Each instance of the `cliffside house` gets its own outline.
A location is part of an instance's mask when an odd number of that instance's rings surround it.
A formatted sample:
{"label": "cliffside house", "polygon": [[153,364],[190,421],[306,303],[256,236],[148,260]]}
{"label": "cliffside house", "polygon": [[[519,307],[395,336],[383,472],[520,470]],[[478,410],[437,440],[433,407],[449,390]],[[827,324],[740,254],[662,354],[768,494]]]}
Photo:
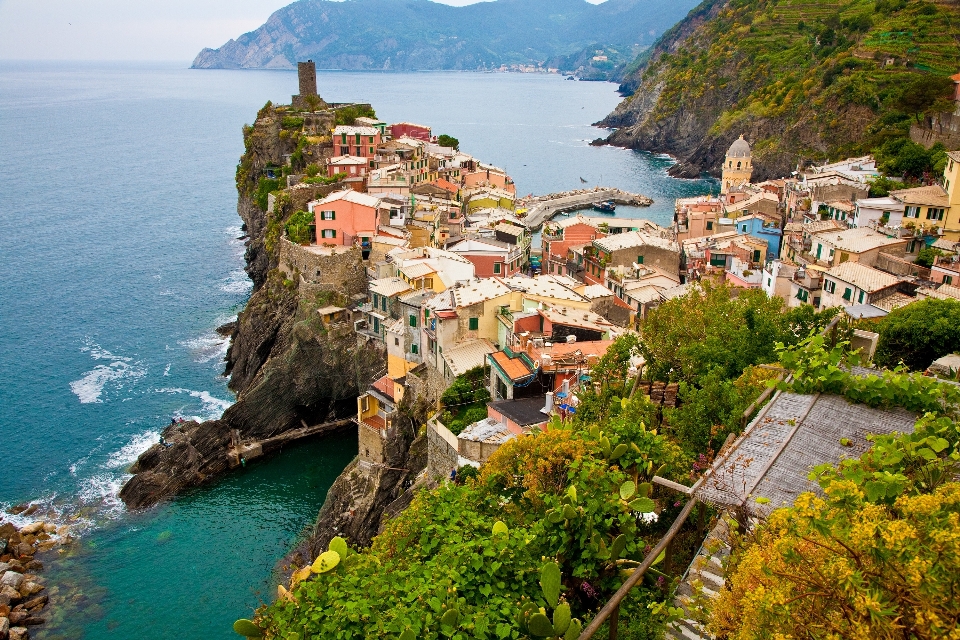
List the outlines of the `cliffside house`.
{"label": "cliffside house", "polygon": [[377,149],[382,141],[381,132],[377,127],[340,125],[335,128],[332,135],[332,141],[334,148],[334,156],[352,156],[365,158],[368,162],[375,157]]}
{"label": "cliffside house", "polygon": [[488,278],[496,276],[509,276],[520,272],[525,261],[525,247],[507,243],[494,238],[472,237],[463,239],[448,247],[449,251],[459,255],[468,260],[475,266],[477,278]]}
{"label": "cliffside house", "polygon": [[432,129],[428,126],[405,122],[400,122],[389,126],[391,136],[396,139],[407,137],[429,143],[432,139]]}
{"label": "cliffside house", "polygon": [[[307,207],[315,216],[317,243],[321,245],[334,245],[351,246],[356,244],[366,251],[370,251],[372,238],[377,235],[381,212],[381,200],[373,196],[349,190],[333,193],[322,199],[308,203]],[[389,220],[389,210],[385,210],[384,214]]]}
{"label": "cliffside house", "polygon": [[414,290],[407,282],[397,277],[388,277],[369,281],[368,290],[369,300],[358,309],[364,317],[356,322],[355,329],[359,335],[381,341],[385,340],[386,327],[399,318],[401,310],[398,301],[399,295]]}
{"label": "cliffside house", "polygon": [[366,158],[355,156],[344,155],[331,158],[327,167],[327,171],[328,177],[332,177],[337,174],[344,174],[349,178],[365,177],[370,169],[369,162]]}

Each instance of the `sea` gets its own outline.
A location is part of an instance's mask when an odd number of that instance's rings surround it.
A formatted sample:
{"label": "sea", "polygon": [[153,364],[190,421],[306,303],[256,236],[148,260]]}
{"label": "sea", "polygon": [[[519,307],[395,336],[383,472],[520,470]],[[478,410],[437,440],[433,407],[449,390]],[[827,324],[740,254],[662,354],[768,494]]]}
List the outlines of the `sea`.
{"label": "sea", "polygon": [[[155,442],[171,418],[216,419],[235,400],[222,374],[227,343],[214,329],[237,317],[253,287],[244,271],[241,222],[236,213],[235,168],[243,149],[241,129],[265,102],[286,103],[297,90],[295,72],[189,70],[186,63],[79,63],[0,61],[0,504],[0,509],[36,502],[41,511],[27,518],[1,515],[20,524],[40,514],[69,526],[77,541],[63,553],[49,554],[44,572],[55,604],[50,623],[33,630],[33,638],[105,639],[232,638],[231,624],[275,596],[277,563],[311,526],[332,482],[358,451],[354,435],[338,436],[293,447],[208,486],[141,513],[128,512],[116,496],[132,461]],[[607,133],[592,126],[620,102],[614,84],[571,81],[545,74],[319,72],[320,95],[332,102],[369,101],[383,120],[419,122],[459,139],[462,150],[510,172],[522,196],[603,185],[645,194],[656,201],[650,208],[621,208],[618,214],[670,224],[674,199],[716,191],[715,181],[670,179],[668,157],[588,144]]]}

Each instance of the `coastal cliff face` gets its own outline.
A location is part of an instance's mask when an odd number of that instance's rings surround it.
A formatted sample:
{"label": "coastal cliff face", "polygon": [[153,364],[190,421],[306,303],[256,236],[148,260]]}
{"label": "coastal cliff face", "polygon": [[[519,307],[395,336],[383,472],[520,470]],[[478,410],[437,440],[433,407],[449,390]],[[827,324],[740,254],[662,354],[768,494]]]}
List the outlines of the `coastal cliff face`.
{"label": "coastal cliff face", "polygon": [[359,250],[339,256],[337,284],[319,292],[302,289],[300,277],[278,270],[283,223],[307,200],[338,187],[331,185],[304,186],[295,197],[281,197],[270,214],[257,203],[257,191],[270,166],[280,166],[284,154],[294,151],[297,141],[281,134],[281,115],[270,105],[259,112],[256,125],[245,130],[246,151],[238,168],[238,210],[249,236],[247,246],[247,269],[255,288],[233,329],[226,370],[231,375],[230,387],[238,393],[237,401],[218,420],[170,425],[163,433],[165,444],[157,444],[140,456],[130,471],[135,474],[119,494],[129,508],[143,508],[212,480],[229,470],[229,452],[235,434],[243,442],[275,437],[292,429],[329,423],[332,430],[344,427],[335,421],[356,413],[356,397],[384,367],[385,356],[378,348],[359,342],[352,331],[335,330],[323,324],[315,310],[330,303],[346,306],[354,295],[366,292],[366,272]]}
{"label": "coastal cliff face", "polygon": [[754,154],[754,180],[786,176],[804,161],[821,161],[867,153],[887,139],[904,136],[913,115],[902,105],[911,85],[926,76],[955,74],[956,59],[960,59],[958,8],[952,3],[905,2],[880,4],[863,0],[837,0],[800,3],[784,0],[706,0],[639,58],[626,75],[620,90],[631,94],[599,125],[617,129],[602,143],[675,155],[679,161],[670,172],[677,177],[698,177],[707,172],[717,176],[728,146],[742,134],[752,143]]}

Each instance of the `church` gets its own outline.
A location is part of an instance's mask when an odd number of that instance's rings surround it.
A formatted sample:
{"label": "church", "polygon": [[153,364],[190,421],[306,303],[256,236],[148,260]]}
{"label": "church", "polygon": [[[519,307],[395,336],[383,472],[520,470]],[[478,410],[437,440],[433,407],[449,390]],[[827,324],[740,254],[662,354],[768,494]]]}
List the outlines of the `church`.
{"label": "church", "polygon": [[730,190],[750,183],[752,172],[752,153],[750,145],[741,135],[730,147],[726,154],[725,160],[722,168],[721,189],[721,195],[727,194]]}

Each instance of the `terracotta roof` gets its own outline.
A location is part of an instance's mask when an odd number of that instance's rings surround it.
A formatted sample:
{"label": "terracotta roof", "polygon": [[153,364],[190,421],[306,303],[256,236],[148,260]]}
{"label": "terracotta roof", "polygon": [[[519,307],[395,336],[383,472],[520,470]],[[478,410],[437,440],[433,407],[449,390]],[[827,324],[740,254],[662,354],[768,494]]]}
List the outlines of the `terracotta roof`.
{"label": "terracotta roof", "polygon": [[427,184],[437,187],[451,193],[455,193],[459,191],[459,187],[451,182],[442,178],[438,179],[428,183]]}
{"label": "terracotta roof", "polygon": [[492,361],[508,376],[511,381],[517,381],[528,377],[534,372],[521,357],[510,358],[504,351],[499,351],[489,356]]}
{"label": "terracotta roof", "polygon": [[383,431],[386,425],[384,419],[378,415],[375,414],[371,416],[364,419],[363,422],[366,425],[378,431]]}
{"label": "terracotta roof", "polygon": [[371,384],[371,387],[390,398],[393,398],[393,394],[394,392],[392,379],[387,374]]}
{"label": "terracotta roof", "polygon": [[487,355],[496,351],[490,342],[482,339],[465,342],[443,352],[442,356],[454,375],[460,375],[471,369],[481,366],[485,363]]}

